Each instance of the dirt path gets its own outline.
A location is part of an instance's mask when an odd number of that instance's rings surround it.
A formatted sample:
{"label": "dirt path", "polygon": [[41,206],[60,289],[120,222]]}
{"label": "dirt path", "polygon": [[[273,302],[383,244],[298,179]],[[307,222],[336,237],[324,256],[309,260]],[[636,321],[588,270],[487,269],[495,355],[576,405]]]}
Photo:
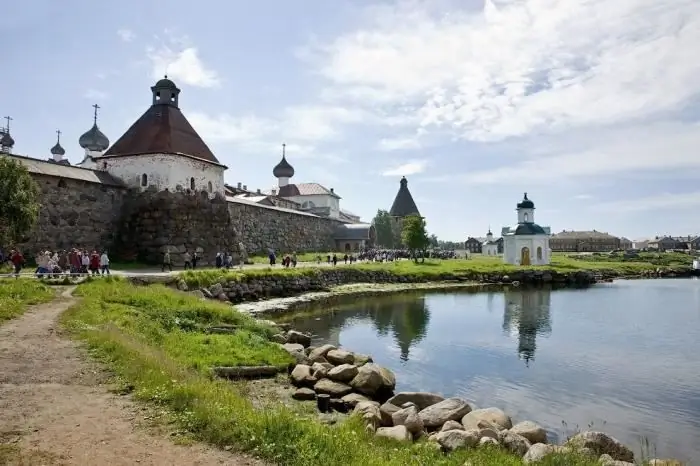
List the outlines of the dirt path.
{"label": "dirt path", "polygon": [[35,306],[22,316],[0,327],[0,464],[37,465],[184,465],[208,465],[263,466],[260,461],[201,445],[185,446],[176,445],[164,436],[138,426],[144,419],[144,411],[124,397],[110,393],[106,375],[97,365],[89,361],[82,350],[72,341],[59,333],[57,317],[75,302],[68,290],[51,303]]}

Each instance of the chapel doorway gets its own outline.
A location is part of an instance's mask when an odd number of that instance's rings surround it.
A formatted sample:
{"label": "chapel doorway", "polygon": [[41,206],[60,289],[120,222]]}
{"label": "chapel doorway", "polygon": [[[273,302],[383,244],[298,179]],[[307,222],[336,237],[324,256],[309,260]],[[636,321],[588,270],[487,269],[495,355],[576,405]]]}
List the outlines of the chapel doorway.
{"label": "chapel doorway", "polygon": [[349,243],[345,243],[345,252],[349,252],[351,249],[351,245]]}
{"label": "chapel doorway", "polygon": [[530,252],[529,248],[525,247],[524,246],[521,250],[521,258],[520,265],[527,266],[531,265],[530,256]]}

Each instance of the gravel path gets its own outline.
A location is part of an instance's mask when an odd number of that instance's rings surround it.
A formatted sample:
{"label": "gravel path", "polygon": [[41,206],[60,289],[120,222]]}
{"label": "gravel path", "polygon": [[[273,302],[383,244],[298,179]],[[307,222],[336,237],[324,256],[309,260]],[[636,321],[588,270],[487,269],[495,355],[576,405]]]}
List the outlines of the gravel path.
{"label": "gravel path", "polygon": [[166,436],[138,426],[145,421],[145,412],[125,397],[112,394],[107,384],[107,374],[96,364],[90,361],[78,346],[60,333],[57,320],[59,315],[76,302],[68,288],[60,297],[49,303],[33,307],[22,316],[0,327],[0,464],[85,465],[104,466],[137,465],[208,465],[263,466],[258,460],[197,444],[189,446],[176,445]]}

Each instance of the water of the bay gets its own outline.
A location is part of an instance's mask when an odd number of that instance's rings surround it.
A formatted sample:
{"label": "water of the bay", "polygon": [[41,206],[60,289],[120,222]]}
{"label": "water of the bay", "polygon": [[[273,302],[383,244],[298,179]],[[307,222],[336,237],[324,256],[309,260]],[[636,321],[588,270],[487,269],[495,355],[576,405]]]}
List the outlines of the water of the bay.
{"label": "water of the bay", "polygon": [[537,289],[484,293],[437,293],[405,294],[369,298],[294,319],[294,328],[314,333],[314,344],[329,343],[374,356],[374,361],[395,371],[398,391],[426,391],[461,397],[480,407],[498,406],[517,420],[534,420],[547,428],[553,440],[558,440],[576,430],[604,430],[640,453],[648,440],[652,457],[673,457],[700,465],[700,280],[694,279],[619,281],[586,289],[543,290]]}

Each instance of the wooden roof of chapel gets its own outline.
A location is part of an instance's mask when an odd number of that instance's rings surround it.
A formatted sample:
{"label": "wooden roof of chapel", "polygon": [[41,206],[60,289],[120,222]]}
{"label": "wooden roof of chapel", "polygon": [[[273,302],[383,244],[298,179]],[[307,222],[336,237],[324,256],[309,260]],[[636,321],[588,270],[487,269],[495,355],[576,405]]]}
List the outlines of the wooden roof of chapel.
{"label": "wooden roof of chapel", "polygon": [[153,105],[105,152],[104,156],[117,156],[151,154],[161,153],[186,155],[212,163],[221,165],[211,150],[194,129],[179,108],[171,105]]}
{"label": "wooden roof of chapel", "polygon": [[406,217],[412,215],[420,215],[420,214],[413,198],[407,186],[407,181],[404,176],[400,181],[400,188],[389,212],[391,216],[398,217]]}

